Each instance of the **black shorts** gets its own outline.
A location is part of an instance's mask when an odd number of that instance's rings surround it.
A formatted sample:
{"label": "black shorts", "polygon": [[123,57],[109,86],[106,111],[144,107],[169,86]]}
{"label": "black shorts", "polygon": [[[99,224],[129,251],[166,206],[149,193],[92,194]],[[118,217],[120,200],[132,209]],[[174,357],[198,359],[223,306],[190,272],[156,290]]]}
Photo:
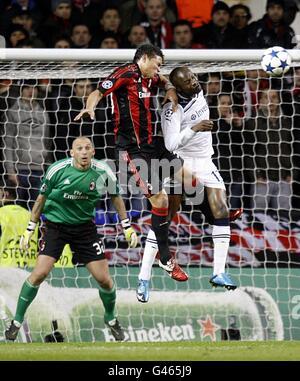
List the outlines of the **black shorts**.
{"label": "black shorts", "polygon": [[163,189],[163,182],[166,177],[173,178],[175,173],[176,173],[183,167],[183,159],[167,150],[163,142],[163,138],[156,140],[155,145],[156,148],[154,153],[142,152],[135,152],[131,153],[127,151],[118,151],[116,152],[119,177],[119,183],[123,189],[130,183],[134,183],[137,188],[148,198],[151,197],[159,192]]}
{"label": "black shorts", "polygon": [[78,225],[69,225],[53,223],[49,221],[46,221],[46,227],[40,243],[40,248],[39,255],[46,255],[55,258],[56,262],[60,257],[66,244],[69,244],[73,254],[73,258],[72,260],[73,264],[86,264],[92,261],[105,259],[103,244],[97,233],[96,226],[93,221]]}

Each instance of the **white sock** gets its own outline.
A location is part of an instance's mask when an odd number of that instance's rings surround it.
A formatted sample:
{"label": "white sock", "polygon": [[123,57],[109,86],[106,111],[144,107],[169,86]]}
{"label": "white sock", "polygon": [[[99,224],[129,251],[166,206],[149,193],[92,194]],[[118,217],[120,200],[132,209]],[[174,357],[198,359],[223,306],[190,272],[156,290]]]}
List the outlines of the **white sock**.
{"label": "white sock", "polygon": [[158,247],[155,234],[153,230],[149,230],[146,241],[142,263],[139,275],[139,279],[148,280],[150,280],[151,276],[152,265],[153,265],[156,255],[158,251]]}
{"label": "white sock", "polygon": [[230,239],[230,226],[219,226],[213,225],[212,235],[214,246],[214,263],[213,276],[225,272],[225,266],[229,247]]}

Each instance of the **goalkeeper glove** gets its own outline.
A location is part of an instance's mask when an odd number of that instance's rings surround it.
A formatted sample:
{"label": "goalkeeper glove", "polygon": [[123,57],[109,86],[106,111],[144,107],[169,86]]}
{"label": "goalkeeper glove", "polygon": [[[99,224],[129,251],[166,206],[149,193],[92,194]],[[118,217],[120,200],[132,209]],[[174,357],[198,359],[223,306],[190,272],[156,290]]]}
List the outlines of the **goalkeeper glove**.
{"label": "goalkeeper glove", "polygon": [[134,229],[131,226],[128,218],[121,221],[122,226],[124,235],[126,240],[131,248],[135,248],[136,247],[138,242],[138,238],[136,233]]}
{"label": "goalkeeper glove", "polygon": [[21,237],[20,242],[20,249],[23,250],[28,250],[30,241],[35,229],[37,224],[35,222],[29,221],[28,225],[26,230]]}

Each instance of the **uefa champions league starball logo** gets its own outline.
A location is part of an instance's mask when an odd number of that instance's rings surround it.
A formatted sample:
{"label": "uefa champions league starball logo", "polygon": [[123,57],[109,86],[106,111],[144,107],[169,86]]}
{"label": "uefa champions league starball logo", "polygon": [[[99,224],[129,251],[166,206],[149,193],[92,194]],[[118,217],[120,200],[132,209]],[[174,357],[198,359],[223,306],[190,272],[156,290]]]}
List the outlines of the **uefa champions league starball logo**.
{"label": "uefa champions league starball logo", "polygon": [[102,83],[102,87],[105,89],[110,89],[113,85],[112,81],[108,80],[107,80]]}
{"label": "uefa champions league starball logo", "polygon": [[170,121],[172,116],[173,112],[171,109],[167,109],[164,114],[166,119],[169,121]]}

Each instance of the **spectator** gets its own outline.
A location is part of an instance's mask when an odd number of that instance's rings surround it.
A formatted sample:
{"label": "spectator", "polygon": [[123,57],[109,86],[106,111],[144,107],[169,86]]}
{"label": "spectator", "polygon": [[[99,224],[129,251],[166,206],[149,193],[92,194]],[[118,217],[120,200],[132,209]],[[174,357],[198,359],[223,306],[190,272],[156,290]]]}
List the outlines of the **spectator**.
{"label": "spectator", "polygon": [[5,115],[8,109],[12,106],[15,101],[16,95],[15,86],[12,85],[12,80],[4,79],[0,79],[0,132],[1,136],[0,143],[0,174],[1,178],[0,182],[2,182],[2,178],[4,173],[4,160],[3,151],[4,143],[3,139],[4,135],[4,131]]}
{"label": "spectator", "polygon": [[140,24],[145,27],[146,32],[149,39],[152,44],[161,48],[170,48],[172,40],[172,28],[170,23],[166,21],[164,16],[166,8],[165,0],[145,0],[145,10],[146,20]]}
{"label": "spectator", "polygon": [[285,4],[284,13],[284,21],[287,25],[291,25],[294,21],[299,10],[299,1],[297,5],[297,0],[285,0],[284,6]]}
{"label": "spectator", "polygon": [[204,90],[206,99],[207,102],[210,110],[210,119],[214,121],[218,119],[219,115],[218,110],[218,96],[221,92],[221,74],[217,72],[212,72],[205,76],[202,80],[202,86]]}
{"label": "spectator", "polygon": [[123,48],[130,48],[135,49],[144,44],[149,43],[149,40],[147,36],[146,31],[144,27],[140,25],[133,25],[130,29],[129,34],[125,39],[125,40],[122,45]]}
{"label": "spectator", "polygon": [[281,46],[287,49],[292,49],[296,45],[295,38],[295,34],[292,28],[288,26],[284,19],[284,11],[285,7],[284,0],[268,0],[266,8],[267,13],[263,16],[263,18],[250,24],[248,38],[248,46],[252,49],[262,49],[274,46]]}
{"label": "spectator", "polygon": [[227,4],[222,1],[218,1],[213,7],[211,13],[211,21],[199,28],[194,29],[194,41],[203,45],[209,49],[217,49],[242,48],[243,46],[240,36],[236,32],[232,25],[229,23],[230,17],[230,9]]}
{"label": "spectator", "polygon": [[119,0],[72,0],[72,4],[73,8],[75,22],[76,24],[81,23],[88,26],[91,34],[94,35],[99,28],[99,20],[104,10],[109,6],[116,6]]}
{"label": "spectator", "polygon": [[244,44],[243,48],[247,48],[248,34],[248,30],[249,28],[248,23],[252,16],[249,7],[243,4],[234,4],[230,9],[230,22],[232,26],[236,29],[238,34],[239,34],[241,41],[243,41],[245,45]]}
{"label": "spectator", "polygon": [[171,48],[180,49],[193,49],[204,48],[204,45],[193,43],[193,30],[191,25],[189,21],[185,20],[177,20],[173,25],[173,42],[171,46]]}
{"label": "spectator", "polygon": [[[11,0],[9,5],[5,7],[4,5],[4,9],[0,9],[0,34],[6,34],[8,30],[9,26],[12,22],[13,18],[20,12],[25,12],[30,13],[34,24],[37,28],[39,26],[41,21],[43,18],[42,9],[42,5],[43,5],[41,1],[29,0]],[[4,1],[1,2],[1,6]]]}
{"label": "spectator", "polygon": [[243,4],[234,4],[230,9],[230,21],[233,26],[240,31],[245,29],[248,25],[248,23],[252,16],[249,7]]}
{"label": "spectator", "polygon": [[217,127],[215,134],[213,134],[213,142],[217,164],[221,175],[227,188],[229,196],[229,204],[231,209],[241,208],[242,204],[243,186],[244,181],[242,172],[243,166],[242,160],[243,154],[242,145],[243,141],[242,130],[243,127],[241,118],[238,118],[232,107],[231,94],[221,93],[218,96],[218,118],[215,123]]}
{"label": "spectator", "polygon": [[29,39],[29,35],[22,25],[16,24],[12,24],[9,29],[6,40],[7,42],[7,47],[11,48],[15,48],[18,42],[22,40],[26,40]]}
{"label": "spectator", "polygon": [[27,252],[21,251],[20,246],[20,239],[30,220],[30,214],[28,210],[16,204],[16,196],[15,185],[7,181],[5,186],[0,188],[0,226],[1,230],[0,249],[0,266],[2,267],[6,266],[17,267],[33,267],[36,261],[38,242],[38,229],[35,229],[33,236],[33,240],[31,241]]}
{"label": "spectator", "polygon": [[73,22],[72,12],[71,5],[71,0],[52,0],[51,3],[52,8],[52,12],[50,16],[46,20],[37,30],[38,35],[49,49],[51,47],[54,45],[54,40],[59,36],[63,34],[71,34],[71,30]]}
{"label": "spectator", "polygon": [[121,21],[121,20],[118,8],[117,7],[109,6],[109,7],[105,9],[99,21],[100,25],[100,31],[97,32],[99,33],[95,33],[94,43],[98,47],[103,39],[103,35],[108,32],[112,32],[116,34],[118,38],[118,42],[119,44],[122,38],[119,29]]}
{"label": "spectator", "polygon": [[71,39],[73,44],[72,47],[75,48],[89,48],[92,36],[91,35],[89,29],[87,25],[79,24],[72,26]]}
{"label": "spectator", "polygon": [[[280,98],[278,90],[264,90],[259,93],[259,104],[257,118],[248,121],[246,125],[247,134],[244,141],[250,142],[252,153],[246,157],[246,164],[247,168],[255,168],[251,181],[252,185],[252,189],[251,193],[253,202],[251,208],[267,211],[268,210],[282,209],[290,210],[291,206],[292,184],[292,161],[291,157],[292,151],[292,145],[291,120],[283,115],[280,109]],[[251,144],[253,140],[255,144]]]}
{"label": "spectator", "polygon": [[98,149],[102,149],[103,142],[98,140],[102,137],[96,130],[97,123],[90,120],[86,120],[82,123],[78,122],[74,122],[74,117],[84,108],[86,100],[89,95],[93,90],[93,86],[90,80],[86,79],[78,79],[75,83],[73,93],[69,98],[62,98],[59,102],[59,108],[57,114],[57,124],[54,125],[56,131],[53,131],[54,141],[54,156],[56,161],[67,157],[70,149],[71,149],[73,140],[77,137],[82,136],[87,136],[92,139],[96,150],[96,157],[99,157]]}
{"label": "spectator", "polygon": [[31,206],[38,195],[41,177],[44,175],[45,166],[50,163],[51,158],[50,151],[51,146],[50,135],[49,116],[44,108],[37,100],[38,92],[35,80],[25,80],[21,86],[21,94],[12,107],[7,110],[5,118],[4,129],[4,150],[5,166],[8,178],[16,187],[18,184],[18,198],[21,204],[25,206]]}
{"label": "spectator", "polygon": [[[120,13],[122,17],[120,29],[122,34],[127,34],[132,26],[140,23],[145,20],[145,10],[146,0],[121,0],[119,7]],[[174,23],[177,19],[177,0],[166,0],[165,18],[168,23]],[[203,0],[202,0],[201,4],[202,6]],[[185,18],[184,16],[180,18]],[[212,1],[214,0],[207,0]]]}
{"label": "spectator", "polygon": [[54,42],[54,48],[63,48],[63,49],[67,48],[71,48],[72,42],[72,40],[66,35],[61,35],[63,36],[58,36]]}
{"label": "spectator", "polygon": [[32,47],[39,48],[44,48],[45,46],[43,42],[37,37],[37,33],[35,32],[36,26],[35,24],[34,26],[34,22],[33,18],[28,10],[27,11],[19,10],[12,19],[12,23],[22,25],[24,28],[28,33],[30,41],[31,41]]}
{"label": "spectator", "polygon": [[244,114],[247,119],[255,117],[257,112],[258,100],[258,92],[269,87],[269,80],[266,74],[261,70],[255,70],[247,70],[244,80],[238,82],[235,88],[234,94],[236,102],[242,106]]}
{"label": "spectator", "polygon": [[103,49],[116,49],[119,47],[118,38],[116,34],[112,32],[108,32],[102,35],[102,41],[100,41],[100,48]]}

